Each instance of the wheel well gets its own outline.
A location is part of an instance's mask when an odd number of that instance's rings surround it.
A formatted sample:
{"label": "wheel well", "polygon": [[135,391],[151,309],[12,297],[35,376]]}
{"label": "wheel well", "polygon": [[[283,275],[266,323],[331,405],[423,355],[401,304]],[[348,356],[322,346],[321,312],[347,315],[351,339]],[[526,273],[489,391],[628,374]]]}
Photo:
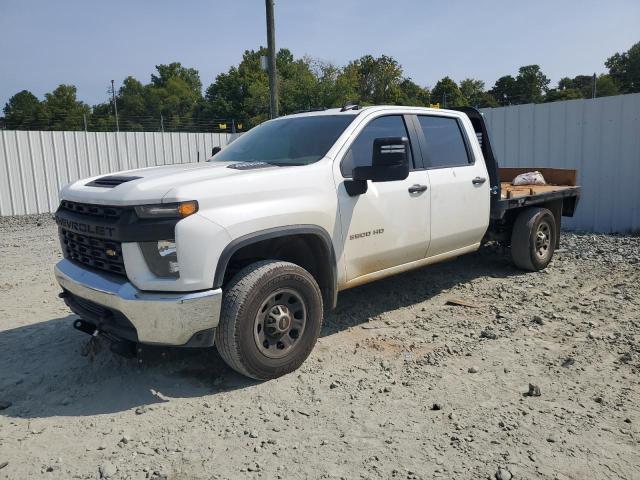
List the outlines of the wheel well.
{"label": "wheel well", "polygon": [[565,211],[563,202],[563,198],[542,203],[519,208],[511,209],[506,212],[504,218],[497,220],[492,220],[490,226],[489,230],[484,240],[496,240],[505,244],[510,245],[513,226],[516,219],[523,210],[533,208],[545,208],[551,211],[554,217],[556,224],[557,237],[556,242],[556,248],[559,248],[560,233],[562,216]]}
{"label": "wheel well", "polygon": [[222,280],[222,288],[226,285],[237,272],[249,264],[262,260],[278,260],[291,262],[307,270],[316,280],[322,293],[325,308],[334,308],[336,299],[335,258],[331,248],[321,236],[311,233],[306,233],[280,236],[257,241],[240,246],[228,259]]}

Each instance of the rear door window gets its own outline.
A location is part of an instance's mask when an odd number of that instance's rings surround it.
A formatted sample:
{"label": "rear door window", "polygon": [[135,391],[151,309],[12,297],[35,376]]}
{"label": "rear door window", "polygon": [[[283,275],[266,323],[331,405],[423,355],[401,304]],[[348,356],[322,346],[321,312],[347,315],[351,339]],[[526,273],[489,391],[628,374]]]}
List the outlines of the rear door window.
{"label": "rear door window", "polygon": [[418,115],[418,121],[424,135],[426,144],[426,160],[429,168],[442,168],[468,165],[474,162],[471,159],[458,119],[445,117]]}

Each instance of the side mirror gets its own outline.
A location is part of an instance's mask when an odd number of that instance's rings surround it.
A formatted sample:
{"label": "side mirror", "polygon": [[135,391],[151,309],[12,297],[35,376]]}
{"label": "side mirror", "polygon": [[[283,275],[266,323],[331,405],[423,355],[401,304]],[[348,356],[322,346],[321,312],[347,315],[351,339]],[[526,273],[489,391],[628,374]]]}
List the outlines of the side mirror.
{"label": "side mirror", "polygon": [[403,180],[407,178],[410,170],[409,163],[409,140],[405,137],[386,137],[374,139],[373,146],[372,160],[370,166],[358,166],[353,168],[352,177],[354,181],[363,181],[370,180],[374,182],[381,182]]}
{"label": "side mirror", "polygon": [[216,146],[212,148],[212,156],[216,155],[217,153],[221,151],[221,147],[220,146]]}

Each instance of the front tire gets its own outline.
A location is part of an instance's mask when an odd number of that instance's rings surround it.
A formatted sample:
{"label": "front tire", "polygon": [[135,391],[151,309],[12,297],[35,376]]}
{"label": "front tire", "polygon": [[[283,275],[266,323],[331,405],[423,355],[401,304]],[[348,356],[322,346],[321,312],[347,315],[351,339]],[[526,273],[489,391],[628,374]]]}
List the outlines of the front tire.
{"label": "front tire", "polygon": [[558,234],[555,219],[550,210],[544,208],[532,207],[521,211],[515,221],[513,226],[511,240],[511,248],[512,260],[517,267],[524,270],[537,271],[544,269],[550,262],[554,253]]}
{"label": "front tire", "polygon": [[309,356],[319,336],[322,322],[323,309],[321,292],[314,278],[308,271],[290,262],[268,260],[254,263],[244,268],[236,274],[225,289],[219,326],[216,331],[216,345],[221,356],[228,365],[240,374],[259,380],[276,378],[296,370]]}

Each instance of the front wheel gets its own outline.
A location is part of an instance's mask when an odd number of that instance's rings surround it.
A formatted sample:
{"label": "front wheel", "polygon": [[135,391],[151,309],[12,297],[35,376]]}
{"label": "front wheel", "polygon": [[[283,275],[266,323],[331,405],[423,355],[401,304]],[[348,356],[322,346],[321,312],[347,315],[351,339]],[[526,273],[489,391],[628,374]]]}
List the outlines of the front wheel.
{"label": "front wheel", "polygon": [[235,275],[225,290],[220,321],[216,334],[216,345],[221,356],[230,367],[243,375],[260,380],[276,378],[297,369],[307,358],[315,345],[320,332],[323,312],[322,297],[316,281],[309,272],[295,264],[281,261],[267,260],[249,265]]}
{"label": "front wheel", "polygon": [[514,222],[511,239],[511,253],[514,264],[521,269],[532,271],[538,271],[544,269],[551,261],[559,233],[557,230],[555,218],[550,210],[544,208],[533,207],[522,210]]}

